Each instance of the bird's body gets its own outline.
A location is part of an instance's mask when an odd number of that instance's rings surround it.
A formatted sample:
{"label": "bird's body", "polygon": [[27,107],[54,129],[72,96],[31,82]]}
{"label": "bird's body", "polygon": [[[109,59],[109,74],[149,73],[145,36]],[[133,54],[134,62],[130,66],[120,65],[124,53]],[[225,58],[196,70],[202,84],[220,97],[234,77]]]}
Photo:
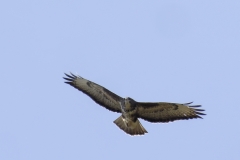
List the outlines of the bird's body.
{"label": "bird's body", "polygon": [[117,126],[128,134],[133,135],[142,135],[146,133],[148,133],[144,127],[143,127],[138,119],[135,120],[137,121],[135,121],[128,119],[127,119],[122,116],[118,117],[120,118],[117,118],[114,122]]}
{"label": "bird's body", "polygon": [[115,124],[127,133],[131,135],[140,135],[146,133],[148,133],[147,132],[143,126],[141,124],[137,118],[136,113],[137,115],[137,112],[136,101],[128,97],[123,99],[118,103],[120,103],[121,111],[122,115],[117,119],[114,122]]}
{"label": "bird's body", "polygon": [[148,133],[137,118],[141,118],[147,121],[156,123],[157,122],[168,122],[176,120],[186,119],[201,118],[200,115],[206,115],[201,112],[205,110],[201,109],[196,109],[196,107],[200,107],[200,105],[188,106],[192,103],[180,104],[176,103],[158,102],[154,103],[142,102],[138,102],[129,97],[123,98],[119,96],[105,88],[95,83],[85,79],[79,76],[65,74],[67,77],[63,79],[68,80],[65,83],[69,84],[74,87],[86,94],[91,98],[97,103],[102,106],[111,111],[121,113],[121,116],[114,121],[116,125],[128,134],[133,135],[142,135]]}

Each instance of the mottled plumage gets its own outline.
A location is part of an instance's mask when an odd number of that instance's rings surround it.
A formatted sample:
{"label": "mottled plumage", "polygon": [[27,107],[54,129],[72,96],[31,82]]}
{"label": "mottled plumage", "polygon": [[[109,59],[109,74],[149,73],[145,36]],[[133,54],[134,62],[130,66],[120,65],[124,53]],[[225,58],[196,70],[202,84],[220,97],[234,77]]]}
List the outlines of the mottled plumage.
{"label": "mottled plumage", "polygon": [[66,74],[64,75],[68,76],[63,78],[68,81],[64,82],[72,86],[86,94],[91,98],[97,103],[102,106],[111,111],[121,113],[121,116],[114,121],[116,125],[128,134],[133,135],[142,135],[148,133],[137,118],[141,118],[147,121],[156,123],[159,122],[164,122],[162,123],[178,120],[186,120],[196,118],[202,118],[201,115],[206,115],[203,113],[204,109],[198,109],[201,105],[190,106],[191,103],[180,104],[176,103],[158,102],[154,103],[138,102],[129,97],[123,98],[119,96],[105,88],[95,83],[81,77],[75,75],[71,73],[71,75]]}

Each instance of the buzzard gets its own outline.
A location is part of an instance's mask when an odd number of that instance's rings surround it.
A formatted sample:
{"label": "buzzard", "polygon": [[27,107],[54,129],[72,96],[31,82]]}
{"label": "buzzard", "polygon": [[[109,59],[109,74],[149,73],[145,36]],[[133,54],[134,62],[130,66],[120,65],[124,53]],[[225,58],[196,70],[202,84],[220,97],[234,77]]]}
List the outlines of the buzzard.
{"label": "buzzard", "polygon": [[138,102],[129,97],[123,98],[119,96],[105,88],[95,83],[81,77],[75,75],[71,73],[70,75],[65,73],[66,77],[62,77],[68,81],[64,82],[72,86],[86,94],[91,98],[97,103],[102,106],[111,111],[121,113],[121,116],[114,121],[117,126],[128,134],[133,135],[142,135],[149,132],[143,127],[138,119],[139,117],[147,121],[155,123],[160,122],[164,123],[173,121],[178,120],[186,120],[196,118],[202,118],[201,115],[206,115],[202,112],[205,110],[197,108],[202,106],[200,105],[189,105],[193,102],[182,104],[177,103],[157,102],[153,103],[145,102]]}

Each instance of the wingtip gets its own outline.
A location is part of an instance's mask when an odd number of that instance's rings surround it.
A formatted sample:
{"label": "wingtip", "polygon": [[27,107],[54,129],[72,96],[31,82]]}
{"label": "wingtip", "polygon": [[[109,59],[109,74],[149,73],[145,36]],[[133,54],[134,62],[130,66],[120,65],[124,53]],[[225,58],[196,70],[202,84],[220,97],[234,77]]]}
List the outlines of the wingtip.
{"label": "wingtip", "polygon": [[[74,75],[71,71],[70,74],[64,73],[67,77],[73,79],[80,78],[82,77]],[[63,76],[63,78],[64,78],[64,77]]]}
{"label": "wingtip", "polygon": [[193,103],[193,101],[188,103],[182,104],[185,105],[189,105]]}
{"label": "wingtip", "polygon": [[74,75],[71,71],[70,73],[71,75],[76,78],[78,76]]}
{"label": "wingtip", "polygon": [[195,116],[198,118],[203,119],[201,116],[197,115]]}
{"label": "wingtip", "polygon": [[198,108],[203,106],[201,105],[188,105],[194,102],[189,102],[191,103],[186,103],[188,107],[193,109],[195,113],[196,118],[200,118],[203,119],[201,116],[207,115],[204,113],[202,113],[206,110],[204,109]]}
{"label": "wingtip", "polygon": [[69,81],[72,81],[72,79],[64,77],[62,78]]}
{"label": "wingtip", "polygon": [[201,105],[196,105],[192,106],[190,106],[188,107],[197,108],[203,106]]}
{"label": "wingtip", "polygon": [[206,110],[203,109],[193,109],[196,111],[200,111],[201,112]]}
{"label": "wingtip", "polygon": [[70,85],[72,85],[72,82],[63,82]]}
{"label": "wingtip", "polygon": [[199,115],[207,115],[205,113],[199,112],[196,111],[195,113]]}
{"label": "wingtip", "polygon": [[66,73],[64,73],[65,75],[69,77],[70,75]]}

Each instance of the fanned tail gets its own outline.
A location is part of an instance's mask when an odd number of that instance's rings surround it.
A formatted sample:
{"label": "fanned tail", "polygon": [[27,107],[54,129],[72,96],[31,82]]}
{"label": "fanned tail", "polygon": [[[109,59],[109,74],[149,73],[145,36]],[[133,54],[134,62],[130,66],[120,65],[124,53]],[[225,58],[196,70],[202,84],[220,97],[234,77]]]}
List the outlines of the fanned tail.
{"label": "fanned tail", "polygon": [[141,124],[139,120],[138,119],[134,122],[135,121],[128,121],[127,125],[125,121],[124,123],[124,120],[122,116],[121,116],[114,121],[114,122],[117,126],[128,134],[129,134],[133,136],[134,135],[145,135],[143,134],[148,133],[145,129]]}

